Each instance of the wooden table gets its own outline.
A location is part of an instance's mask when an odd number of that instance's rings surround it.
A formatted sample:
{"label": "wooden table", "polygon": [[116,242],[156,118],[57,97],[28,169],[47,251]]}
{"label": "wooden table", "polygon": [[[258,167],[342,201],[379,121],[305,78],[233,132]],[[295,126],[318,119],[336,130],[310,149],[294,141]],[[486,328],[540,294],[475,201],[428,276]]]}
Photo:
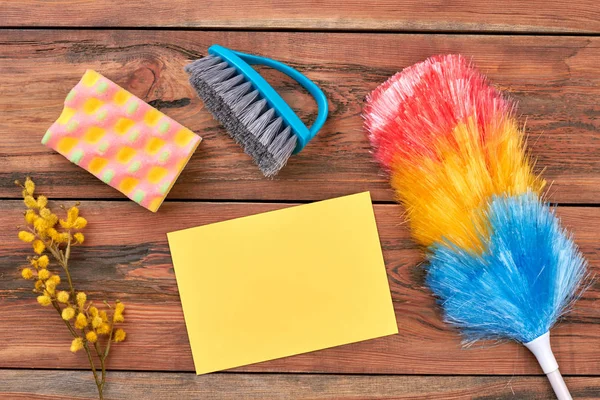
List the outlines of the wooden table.
{"label": "wooden table", "polygon": [[[441,322],[440,313],[424,284],[420,252],[411,241],[385,176],[371,158],[359,117],[364,96],[396,71],[436,53],[459,52],[471,58],[494,84],[518,100],[523,122],[527,121],[530,149],[552,185],[548,195],[597,274],[600,266],[600,9],[595,0],[414,1],[410,0],[360,1],[256,1],[160,0],[134,2],[106,1],[3,0],[0,4],[0,276],[0,398],[95,398],[96,392],[84,353],[69,353],[69,334],[54,313],[37,305],[29,283],[19,277],[18,267],[30,250],[15,238],[23,207],[13,181],[31,174],[44,194],[67,205],[82,199],[81,210],[90,222],[85,246],[74,254],[73,280],[93,298],[119,298],[128,304],[125,327],[130,336],[111,354],[107,397],[117,399],[256,399],[553,398],[549,386],[529,351],[513,343],[461,350],[459,336]],[[165,232],[367,190],[372,192],[400,334],[198,377],[194,369]],[[87,68],[96,69],[205,138],[157,215],[147,211],[39,143],[44,132],[58,116],[67,93]],[[330,99],[331,113],[323,132],[273,180],[266,179],[206,111],[189,85],[182,67],[191,60],[202,57],[213,43],[272,57],[298,68],[322,87]],[[600,398],[600,287],[595,283],[561,324],[553,330],[553,348],[575,398]],[[312,99],[283,75],[267,70],[263,72],[303,118],[312,119],[317,115]]]}

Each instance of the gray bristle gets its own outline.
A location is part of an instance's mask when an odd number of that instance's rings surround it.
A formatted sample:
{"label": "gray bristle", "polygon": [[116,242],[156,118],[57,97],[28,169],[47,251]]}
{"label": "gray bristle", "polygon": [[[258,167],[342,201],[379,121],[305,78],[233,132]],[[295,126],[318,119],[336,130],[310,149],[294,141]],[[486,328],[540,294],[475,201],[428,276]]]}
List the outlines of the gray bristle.
{"label": "gray bristle", "polygon": [[[284,130],[277,135],[269,146],[268,150],[272,153],[277,156],[281,156],[284,154],[279,154],[279,152],[286,152],[288,147],[287,143],[293,138],[295,142],[295,136],[291,134],[290,128],[286,127]],[[293,147],[291,150],[293,151]]]}
{"label": "gray bristle", "polygon": [[246,108],[239,116],[240,123],[241,123],[248,128],[250,124],[252,124],[259,116],[267,104],[267,100],[261,99],[256,101]]}
{"label": "gray bristle", "polygon": [[[249,94],[254,93],[254,97],[248,95],[248,91],[252,88],[252,84],[249,82],[243,81],[243,83],[237,85],[232,88],[226,92],[220,94],[221,99],[227,104],[234,106],[238,106],[239,102],[245,101],[247,106],[255,97],[259,92],[254,91]],[[246,99],[241,99],[246,96]]]}
{"label": "gray bristle", "polygon": [[219,57],[213,56],[208,56],[197,60],[186,66],[186,72],[190,72],[190,70],[196,70],[201,68],[204,69],[221,62],[223,60]]}
{"label": "gray bristle", "polygon": [[244,80],[244,76],[242,75],[235,75],[235,76],[227,80],[216,85],[215,86],[215,90],[219,92],[226,92],[228,91],[239,84]]}
{"label": "gray bristle", "polygon": [[227,68],[215,72],[215,73],[206,78],[206,83],[213,85],[216,84],[221,83],[226,80],[233,76],[236,72],[235,68]]}
{"label": "gray bristle", "polygon": [[201,67],[206,68],[216,64],[222,62],[222,59],[220,57],[216,56],[209,55],[209,56],[199,59],[196,62],[198,66],[203,66]]}
{"label": "gray bristle", "polygon": [[284,166],[296,147],[297,139],[290,127],[285,125],[282,120],[262,97],[258,91],[253,89],[252,83],[247,81],[244,76],[219,57],[210,55],[186,65],[185,69],[189,76],[189,81],[214,117],[223,124],[229,134],[254,160],[265,176],[272,177]]}
{"label": "gray bristle", "polygon": [[209,77],[212,73],[228,68],[229,66],[227,62],[222,62],[218,64],[217,64],[207,67],[202,67],[205,77]]}
{"label": "gray bristle", "polygon": [[[249,93],[244,94],[248,89],[238,91],[242,94],[236,96],[234,93],[228,94],[223,98],[225,101],[231,108],[234,113],[239,115],[251,104],[252,104],[257,97],[259,97],[259,92],[255,90]],[[244,84],[237,87],[241,88],[246,86],[251,87],[251,82],[247,82]],[[232,93],[235,89],[231,91]]]}
{"label": "gray bristle", "polygon": [[[261,135],[260,133],[259,141],[262,145],[268,147],[273,140],[276,135],[281,131],[281,127],[284,121],[279,117],[270,124],[264,129],[263,129]],[[259,136],[257,133],[256,136]]]}
{"label": "gray bristle", "polygon": [[297,140],[296,136],[292,133],[290,128],[287,127],[277,135],[268,147],[267,152],[270,157],[265,157],[259,165],[259,167],[267,176],[276,174],[280,169],[284,167],[287,161],[292,154],[296,146]]}
{"label": "gray bristle", "polygon": [[257,136],[261,135],[267,126],[271,121],[275,113],[275,112],[272,108],[268,108],[261,116],[248,125],[248,129],[253,135]]}

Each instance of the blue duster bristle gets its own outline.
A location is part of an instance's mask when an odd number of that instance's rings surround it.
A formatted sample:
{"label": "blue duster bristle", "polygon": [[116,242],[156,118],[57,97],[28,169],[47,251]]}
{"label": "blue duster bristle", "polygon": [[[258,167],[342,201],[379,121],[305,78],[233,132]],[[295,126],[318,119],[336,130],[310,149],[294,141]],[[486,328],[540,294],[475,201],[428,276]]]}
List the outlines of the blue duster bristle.
{"label": "blue duster bristle", "polygon": [[578,288],[586,276],[586,261],[568,233],[561,227],[553,209],[531,192],[517,196],[493,196],[486,214],[489,222],[487,239],[482,235],[487,250],[482,254],[475,254],[447,243],[434,246],[429,256],[427,283],[443,307],[446,321],[462,330],[466,344],[482,339],[513,339],[523,343],[529,342],[546,333],[569,307],[578,295]]}

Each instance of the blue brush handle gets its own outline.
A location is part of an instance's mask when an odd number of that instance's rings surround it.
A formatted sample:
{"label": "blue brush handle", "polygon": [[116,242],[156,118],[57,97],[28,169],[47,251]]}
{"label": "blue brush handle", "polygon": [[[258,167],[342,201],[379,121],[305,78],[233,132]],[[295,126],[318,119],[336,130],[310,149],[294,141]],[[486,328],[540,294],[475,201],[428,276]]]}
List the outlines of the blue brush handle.
{"label": "blue brush handle", "polygon": [[[231,50],[219,45],[213,45],[208,50],[209,54],[219,56],[245,76],[262,95],[269,104],[290,127],[298,139],[294,154],[302,150],[307,143],[311,140],[322,127],[328,116],[328,103],[324,93],[320,88],[300,72],[291,67],[276,60]],[[289,106],[262,76],[249,65],[264,65],[280,71],[295,80],[302,86],[315,98],[318,108],[318,115],[312,126],[309,129]]]}

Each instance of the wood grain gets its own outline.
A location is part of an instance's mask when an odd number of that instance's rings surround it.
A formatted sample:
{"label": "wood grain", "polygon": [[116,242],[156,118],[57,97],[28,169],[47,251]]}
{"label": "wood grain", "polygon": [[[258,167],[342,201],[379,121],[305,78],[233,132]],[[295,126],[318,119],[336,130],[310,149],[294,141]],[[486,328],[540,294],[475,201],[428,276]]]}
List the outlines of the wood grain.
{"label": "wood grain", "polygon": [[[522,122],[526,122],[532,153],[552,185],[548,198],[566,206],[558,210],[597,274],[600,267],[600,208],[579,206],[600,203],[600,69],[600,10],[596,0],[415,1],[411,0],[281,1],[142,0],[137,2],[78,0],[0,1],[0,200],[0,350],[0,399],[97,399],[97,393],[84,355],[68,352],[70,338],[54,311],[37,306],[30,282],[20,279],[18,267],[31,251],[15,237],[22,207],[12,181],[31,174],[46,193],[55,198],[111,201],[84,201],[81,208],[90,221],[86,245],[74,252],[73,280],[96,301],[122,299],[127,304],[125,329],[130,333],[126,342],[113,347],[106,399],[343,399],[549,399],[554,395],[529,351],[513,343],[461,349],[459,336],[442,323],[440,313],[423,282],[420,250],[411,243],[398,206],[383,203],[375,208],[400,334],[244,367],[233,371],[196,377],[165,232],[286,207],[298,201],[313,201],[370,189],[376,202],[393,202],[387,178],[372,160],[359,118],[364,96],[397,71],[434,54],[456,52],[471,58],[495,85],[518,100]],[[151,214],[39,143],[44,132],[59,115],[65,95],[88,67],[99,71],[205,138],[158,214]],[[323,88],[330,101],[331,117],[316,139],[273,180],[264,179],[248,157],[224,135],[223,129],[211,118],[189,86],[182,66],[203,55],[213,42],[278,59],[299,69]],[[599,285],[595,283],[561,324],[553,330],[553,347],[570,390],[576,399],[600,399]],[[305,121],[315,119],[314,101],[291,80],[272,70],[260,70]]]}
{"label": "wood grain", "polygon": [[[227,32],[125,31],[18,31],[8,30],[0,38],[0,85],[2,89],[0,131],[0,197],[14,197],[12,181],[26,174],[33,174],[53,197],[86,199],[103,198],[125,199],[122,195],[40,143],[42,135],[60,113],[65,95],[88,67],[96,69],[190,128],[205,138],[166,200],[206,199],[265,200],[316,200],[367,190],[372,191],[375,201],[393,201],[386,177],[372,159],[362,128],[361,109],[364,96],[398,70],[437,53],[459,52],[471,58],[494,83],[517,99],[530,137],[531,150],[546,178],[553,182],[550,200],[562,203],[594,203],[600,198],[600,102],[600,67],[597,62],[600,38],[568,37],[412,35]],[[188,84],[182,68],[188,61],[205,55],[207,47],[214,43],[270,56],[295,66],[320,85],[329,97],[331,108],[330,118],[323,131],[272,180],[265,179],[252,162],[211,117]],[[288,79],[272,71],[264,71],[267,77],[304,119],[312,120],[316,113],[313,100]]]}
{"label": "wood grain", "polygon": [[335,0],[277,1],[258,2],[250,0],[226,1],[163,0],[127,2],[112,0],[98,2],[90,0],[76,1],[23,0],[2,2],[2,26],[23,27],[43,26],[86,27],[170,27],[193,28],[277,29],[324,30],[446,31],[473,32],[560,32],[597,33],[600,29],[600,17],[595,0],[576,0],[568,2],[557,0],[534,0],[525,2],[520,0],[494,1],[459,0],[447,2],[438,0],[419,2],[408,0],[383,0],[367,2],[358,0],[343,1],[343,6]]}
{"label": "wood grain", "polygon": [[[77,286],[96,301],[122,299],[127,305],[125,329],[129,332],[127,342],[113,347],[110,369],[193,371],[193,363],[165,233],[171,231],[286,207],[286,204],[224,203],[167,203],[158,214],[152,214],[132,202],[84,202],[80,208],[90,222],[85,245],[72,253],[72,274]],[[375,211],[399,328],[398,335],[343,346],[240,368],[239,371],[405,374],[496,374],[517,375],[542,373],[530,353],[522,346],[509,343],[496,346],[490,344],[465,350],[461,349],[459,335],[442,323],[438,309],[423,282],[420,251],[414,246],[400,217],[400,207],[393,205],[376,205]],[[30,252],[27,246],[17,240],[15,226],[19,224],[22,204],[16,201],[2,201],[0,208],[0,266],[0,368],[86,368],[87,361],[84,354],[73,355],[68,351],[69,335],[54,311],[37,305],[31,290],[31,282],[20,279],[18,267]],[[596,375],[600,369],[599,323],[597,302],[600,292],[596,283],[580,300],[564,322],[553,330],[553,347],[563,373],[569,375]],[[600,208],[565,207],[558,210],[566,226],[573,229],[576,240],[590,262],[592,272],[598,273],[600,265]]]}
{"label": "wood grain", "polygon": [[[140,400],[153,399],[254,400],[306,399],[319,400],[389,400],[412,399],[417,400],[434,399],[529,399],[550,399],[553,395],[545,377],[520,377],[508,376],[486,377],[373,376],[284,374],[246,374],[218,373],[201,376],[189,373],[125,372],[110,372],[104,397],[108,399]],[[31,400],[88,399],[97,398],[90,371],[48,371],[0,370],[0,395],[4,400],[23,399]],[[600,394],[600,378],[566,377],[566,382],[575,399],[596,399]]]}

